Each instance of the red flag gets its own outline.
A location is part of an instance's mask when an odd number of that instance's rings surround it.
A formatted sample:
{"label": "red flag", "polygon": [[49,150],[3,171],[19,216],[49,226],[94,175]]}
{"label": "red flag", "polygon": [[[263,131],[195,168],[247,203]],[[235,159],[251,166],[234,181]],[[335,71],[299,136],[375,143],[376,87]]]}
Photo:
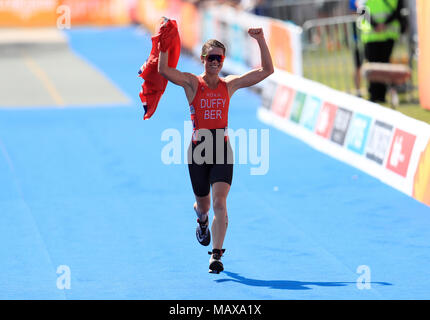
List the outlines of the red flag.
{"label": "red flag", "polygon": [[170,20],[166,18],[161,18],[155,34],[151,39],[152,41],[152,47],[150,55],[139,71],[139,76],[145,80],[142,85],[142,89],[139,94],[145,110],[144,120],[148,119],[153,115],[164,92],[168,82],[158,71],[158,62],[160,50],[164,52],[168,50],[168,67],[176,68],[179,59],[181,46],[176,20]]}

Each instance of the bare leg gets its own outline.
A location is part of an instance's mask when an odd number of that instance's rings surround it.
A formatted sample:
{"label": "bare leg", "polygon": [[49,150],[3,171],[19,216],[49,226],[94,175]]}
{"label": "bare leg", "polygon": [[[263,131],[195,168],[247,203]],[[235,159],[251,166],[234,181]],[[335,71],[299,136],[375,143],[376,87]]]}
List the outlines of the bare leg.
{"label": "bare leg", "polygon": [[226,233],[228,222],[226,203],[227,196],[230,189],[230,184],[223,182],[215,182],[212,187],[213,205],[214,215],[213,222],[211,227],[213,239],[213,249],[222,249],[223,244]]}
{"label": "bare leg", "polygon": [[208,196],[200,197],[196,196],[196,201],[194,204],[194,208],[197,214],[198,218],[197,220],[198,224],[196,231],[196,236],[199,243],[204,246],[208,246],[211,240],[209,228],[209,221],[210,199],[210,194],[206,195]]}
{"label": "bare leg", "polygon": [[[201,217],[203,218],[204,215],[208,216],[208,213],[210,209],[211,201],[211,197],[209,193],[207,196],[201,197],[195,196],[196,200],[195,204],[194,202],[194,207],[198,213],[200,218]],[[205,219],[202,220],[205,221]]]}

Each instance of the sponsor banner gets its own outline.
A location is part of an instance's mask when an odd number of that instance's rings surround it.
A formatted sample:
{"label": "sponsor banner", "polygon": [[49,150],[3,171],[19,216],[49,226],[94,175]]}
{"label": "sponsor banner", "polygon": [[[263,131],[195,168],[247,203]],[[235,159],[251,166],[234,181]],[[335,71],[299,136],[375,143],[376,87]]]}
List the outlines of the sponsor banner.
{"label": "sponsor banner", "polygon": [[132,14],[135,14],[135,8],[136,4],[134,0],[127,1],[119,0],[83,0],[79,1],[73,0],[0,0],[0,26],[5,27],[41,27],[56,26],[58,21],[64,18],[65,12],[70,13],[70,19],[71,25],[93,24],[100,25],[121,25],[131,23]]}
{"label": "sponsor banner", "polygon": [[417,0],[417,13],[418,35],[419,54],[418,57],[418,73],[419,93],[421,106],[426,109],[430,109],[430,92],[429,88],[430,78],[430,12],[430,1],[426,0]]}
{"label": "sponsor banner", "polygon": [[[276,82],[272,81],[267,81],[266,84],[266,88],[268,89],[262,92],[262,107],[267,109],[269,110],[272,108],[274,108],[273,101],[274,98],[273,93],[276,90],[277,86]],[[278,101],[279,104],[279,98],[277,101]]]}
{"label": "sponsor banner", "polygon": [[331,141],[332,141],[339,144],[339,145],[343,145],[349,126],[350,121],[352,114],[352,112],[347,109],[342,108],[338,108],[334,122],[334,123],[331,135]]}
{"label": "sponsor banner", "polygon": [[406,177],[407,172],[411,155],[416,138],[416,136],[407,132],[403,131],[399,129],[395,129],[394,135],[387,163],[387,168],[400,175]]}
{"label": "sponsor banner", "polygon": [[[306,128],[311,131],[314,131],[315,129],[316,124],[322,103],[321,99],[318,98],[310,95],[308,95],[305,103],[300,122],[301,126],[302,125]],[[284,87],[288,89],[289,88],[284,86]]]}
{"label": "sponsor banner", "polygon": [[290,120],[296,123],[299,123],[303,109],[305,100],[306,98],[306,94],[302,92],[298,91],[297,90],[292,107],[291,113]]}
{"label": "sponsor banner", "polygon": [[335,158],[345,162],[379,179],[383,182],[411,196],[420,201],[430,205],[430,125],[426,123],[410,118],[396,111],[342,92],[337,91],[318,83],[278,70],[268,80],[272,85],[263,87],[263,96],[274,96],[270,101],[271,105],[259,109],[258,116],[262,121],[300,139],[314,148]]}
{"label": "sponsor banner", "polygon": [[[286,86],[280,85],[276,88],[276,89],[272,104],[271,103],[271,108],[274,113],[283,118],[288,117],[296,92],[292,89]],[[265,90],[266,93],[270,90]]]}
{"label": "sponsor banner", "polygon": [[366,157],[380,165],[382,165],[385,161],[386,155],[388,154],[388,150],[390,146],[391,137],[392,137],[393,126],[385,123],[381,121],[377,120],[375,122],[370,136],[368,145],[366,151]]}
{"label": "sponsor banner", "polygon": [[325,101],[320,112],[316,128],[316,134],[317,134],[325,138],[328,138],[331,132],[334,122],[337,110],[337,106],[333,104],[326,102]]}
{"label": "sponsor banner", "polygon": [[415,171],[413,190],[413,197],[420,201],[425,203],[430,206],[430,140],[429,140],[425,149],[420,155],[419,161],[416,172]]}
{"label": "sponsor banner", "polygon": [[357,153],[363,155],[365,148],[370,129],[372,118],[368,116],[358,113],[356,113],[352,119],[346,143],[348,149]]}

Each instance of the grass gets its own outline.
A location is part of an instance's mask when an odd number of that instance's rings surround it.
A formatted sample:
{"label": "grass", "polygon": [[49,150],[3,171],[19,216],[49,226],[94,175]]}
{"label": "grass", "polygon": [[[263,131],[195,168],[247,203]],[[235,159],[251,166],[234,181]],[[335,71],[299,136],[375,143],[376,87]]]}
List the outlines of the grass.
{"label": "grass", "polygon": [[[412,104],[404,103],[399,106],[396,110],[410,117],[426,122],[430,124],[430,110],[425,109],[423,108],[418,104]],[[390,107],[389,104],[381,104],[386,107]]]}

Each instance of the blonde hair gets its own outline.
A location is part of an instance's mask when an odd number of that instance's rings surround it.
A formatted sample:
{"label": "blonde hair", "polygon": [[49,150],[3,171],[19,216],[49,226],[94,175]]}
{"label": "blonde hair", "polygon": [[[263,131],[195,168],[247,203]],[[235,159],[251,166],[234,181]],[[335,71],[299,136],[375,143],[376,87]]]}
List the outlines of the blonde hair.
{"label": "blonde hair", "polygon": [[223,50],[223,54],[225,55],[226,49],[224,45],[222,43],[215,39],[209,39],[211,40],[207,40],[202,47],[202,51],[201,54],[202,56],[206,56],[211,47],[217,47],[222,49]]}

